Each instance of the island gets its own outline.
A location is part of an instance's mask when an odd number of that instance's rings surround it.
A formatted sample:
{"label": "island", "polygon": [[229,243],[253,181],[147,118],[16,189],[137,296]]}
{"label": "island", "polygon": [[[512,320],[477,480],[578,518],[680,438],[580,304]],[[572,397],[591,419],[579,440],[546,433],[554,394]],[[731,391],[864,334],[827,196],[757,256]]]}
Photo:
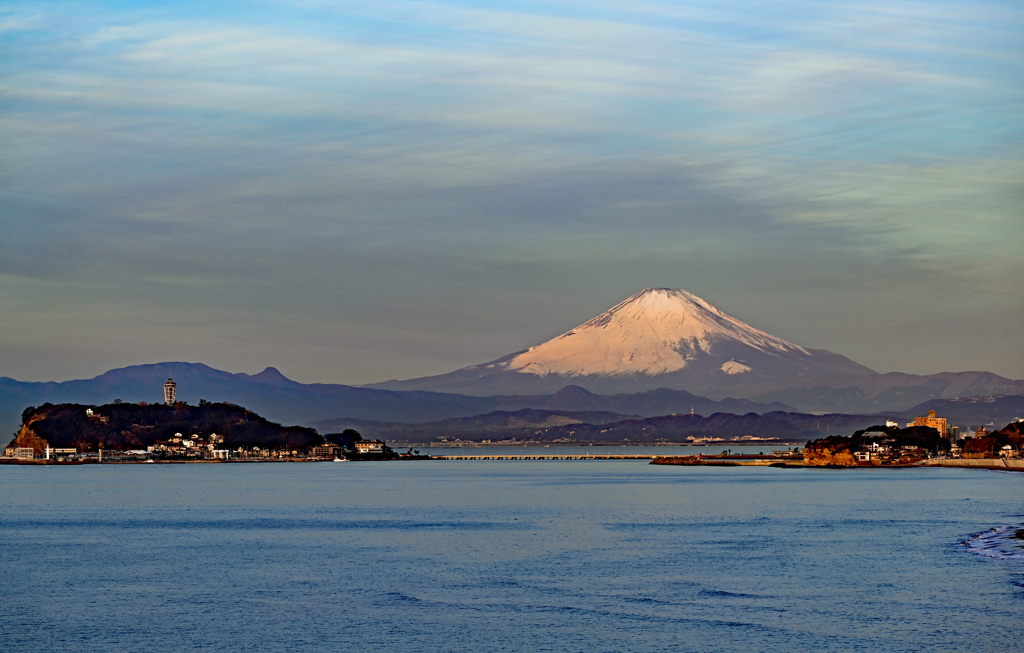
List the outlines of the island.
{"label": "island", "polygon": [[28,407],[23,411],[21,427],[4,451],[3,463],[160,462],[249,462],[339,460],[386,460],[415,456],[395,453],[381,440],[364,440],[357,431],[350,429],[322,436],[312,428],[274,423],[241,406],[225,402],[215,403],[201,400],[196,407],[180,401],[171,404],[127,403],[117,401],[98,406],[69,403]]}

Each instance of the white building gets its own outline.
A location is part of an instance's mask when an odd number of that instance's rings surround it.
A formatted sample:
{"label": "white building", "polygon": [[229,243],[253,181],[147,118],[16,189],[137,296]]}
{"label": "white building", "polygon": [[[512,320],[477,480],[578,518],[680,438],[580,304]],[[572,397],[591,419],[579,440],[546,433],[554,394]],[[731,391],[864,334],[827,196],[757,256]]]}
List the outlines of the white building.
{"label": "white building", "polygon": [[384,453],[384,442],[379,440],[364,440],[355,442],[355,446],[357,453],[361,454]]}

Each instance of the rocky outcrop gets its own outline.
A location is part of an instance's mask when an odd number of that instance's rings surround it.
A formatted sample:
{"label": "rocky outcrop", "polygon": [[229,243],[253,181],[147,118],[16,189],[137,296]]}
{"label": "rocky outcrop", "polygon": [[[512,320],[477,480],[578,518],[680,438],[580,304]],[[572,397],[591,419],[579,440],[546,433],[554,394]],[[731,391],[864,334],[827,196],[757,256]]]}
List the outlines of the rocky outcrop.
{"label": "rocky outcrop", "polygon": [[849,438],[844,438],[837,436],[827,438],[808,443],[804,450],[804,463],[808,466],[857,467],[857,462],[850,445]]}
{"label": "rocky outcrop", "polygon": [[47,447],[49,446],[47,440],[41,437],[33,430],[32,425],[46,416],[45,413],[36,413],[30,417],[28,421],[22,425],[15,437],[9,445],[15,447],[33,448],[36,453],[40,455],[44,454]]}

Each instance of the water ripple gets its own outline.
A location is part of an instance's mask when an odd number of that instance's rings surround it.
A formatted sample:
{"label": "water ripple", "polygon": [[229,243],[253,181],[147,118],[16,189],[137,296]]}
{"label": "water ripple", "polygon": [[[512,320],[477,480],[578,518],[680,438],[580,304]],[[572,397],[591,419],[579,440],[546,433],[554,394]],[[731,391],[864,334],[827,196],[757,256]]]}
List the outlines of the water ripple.
{"label": "water ripple", "polygon": [[975,535],[963,543],[970,553],[987,557],[1001,559],[1024,559],[1024,524],[996,527]]}

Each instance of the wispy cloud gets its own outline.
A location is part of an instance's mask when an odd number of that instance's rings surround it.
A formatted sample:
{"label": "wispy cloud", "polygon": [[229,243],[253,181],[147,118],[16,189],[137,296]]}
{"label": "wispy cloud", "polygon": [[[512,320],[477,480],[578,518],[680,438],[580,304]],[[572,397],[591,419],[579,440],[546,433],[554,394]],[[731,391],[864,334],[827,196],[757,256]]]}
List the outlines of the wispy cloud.
{"label": "wispy cloud", "polygon": [[[135,5],[12,3],[0,20],[0,191],[0,289],[41,288],[40,315],[59,299],[53,283],[72,283],[98,300],[68,309],[82,318],[92,309],[129,311],[118,296],[146,297],[156,287],[171,305],[150,304],[155,315],[179,309],[192,293],[213,326],[227,294],[235,315],[297,309],[319,324],[354,324],[352,332],[413,337],[382,320],[341,315],[323,305],[359,294],[365,311],[390,315],[384,296],[408,300],[402,320],[470,295],[482,305],[437,350],[449,352],[478,325],[517,324],[472,350],[505,352],[507,336],[530,337],[524,307],[573,293],[564,310],[587,311],[645,285],[679,285],[752,303],[779,329],[793,328],[762,299],[768,287],[801,289],[808,303],[870,311],[872,297],[857,290],[865,283],[888,301],[971,288],[962,305],[974,311],[989,297],[1012,314],[1020,234],[1024,93],[1024,12],[1010,4],[894,3],[675,3],[606,2],[482,7],[440,2],[247,4],[197,9],[168,4]],[[907,330],[899,348],[909,370],[928,371],[930,353]],[[1006,362],[991,344],[983,354],[1024,376],[1024,361]],[[845,311],[822,331],[852,332]],[[516,297],[508,309],[486,297],[493,291]],[[338,291],[334,279],[346,279],[356,290]],[[310,377],[333,380],[325,364]],[[372,370],[362,367],[355,380],[373,380]],[[939,320],[949,309],[924,305]]]}

